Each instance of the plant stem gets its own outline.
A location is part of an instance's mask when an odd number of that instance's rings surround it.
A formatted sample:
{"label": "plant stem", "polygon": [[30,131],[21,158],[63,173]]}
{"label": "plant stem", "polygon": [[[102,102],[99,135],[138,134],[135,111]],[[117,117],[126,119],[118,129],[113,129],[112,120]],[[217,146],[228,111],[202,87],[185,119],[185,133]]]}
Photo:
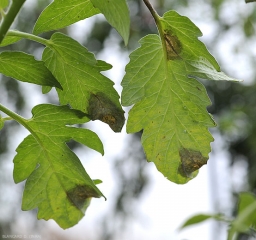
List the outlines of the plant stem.
{"label": "plant stem", "polygon": [[245,0],[246,3],[255,2],[256,2],[256,0]]}
{"label": "plant stem", "polygon": [[165,40],[164,35],[164,30],[161,24],[161,18],[157,13],[149,1],[150,0],[143,0],[143,1],[149,10],[154,19],[158,29],[159,34],[161,39],[163,50],[164,56],[166,60],[167,58],[167,52]]}
{"label": "plant stem", "polygon": [[15,120],[26,128],[28,129],[27,123],[26,122],[28,121],[16,113],[10,110],[1,104],[0,105],[0,111],[4,112],[6,114],[10,117]]}
{"label": "plant stem", "polygon": [[0,43],[1,43],[5,36],[12,24],[15,18],[20,10],[22,6],[26,0],[12,0],[12,1],[11,5],[3,19],[0,26]]}
{"label": "plant stem", "polygon": [[15,30],[9,30],[8,32],[8,36],[16,36],[20,37],[34,41],[38,42],[46,46],[49,46],[49,40],[39,37],[35,35],[19,31]]}

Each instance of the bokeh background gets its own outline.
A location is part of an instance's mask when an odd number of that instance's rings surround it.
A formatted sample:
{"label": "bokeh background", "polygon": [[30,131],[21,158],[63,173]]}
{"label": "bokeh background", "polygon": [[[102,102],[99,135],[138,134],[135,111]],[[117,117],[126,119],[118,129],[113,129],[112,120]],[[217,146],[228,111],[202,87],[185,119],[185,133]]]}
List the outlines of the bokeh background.
{"label": "bokeh background", "polygon": [[[75,227],[63,231],[54,221],[36,220],[37,209],[27,212],[20,211],[24,183],[16,185],[12,179],[13,164],[12,160],[15,155],[15,149],[28,132],[16,123],[9,120],[0,132],[0,238],[8,234],[19,234],[34,235],[29,239],[42,239],[113,240],[138,240],[142,239],[153,240],[217,240],[226,240],[228,225],[211,221],[178,232],[179,226],[189,217],[198,213],[222,213],[231,218],[236,213],[237,195],[243,191],[256,192],[256,30],[256,3],[247,4],[242,0],[151,0],[159,15],[169,10],[176,10],[182,15],[186,15],[200,28],[204,35],[200,40],[204,42],[211,53],[215,56],[223,71],[234,78],[243,79],[243,83],[203,81],[213,104],[208,109],[218,123],[218,127],[210,129],[215,139],[208,164],[201,169],[198,177],[185,185],[177,185],[167,180],[156,169],[153,163],[147,163],[140,142],[140,134],[127,135],[124,128],[121,133],[115,134],[103,123],[96,121],[85,125],[100,136],[105,147],[105,157],[101,156],[97,153],[73,142],[68,143],[81,160],[86,170],[93,179],[102,179],[103,183],[99,187],[108,200],[94,199],[85,216]],[[141,0],[127,0],[131,17],[130,43],[126,47],[117,32],[107,23],[102,15],[97,15],[60,30],[74,38],[95,54],[97,58],[109,62],[114,67],[105,74],[115,82],[115,87],[120,94],[121,90],[120,82],[125,73],[125,66],[129,61],[129,53],[139,46],[137,41],[147,34],[157,32],[153,19]],[[56,92],[52,91],[46,95],[41,95],[41,87],[16,81],[1,75],[0,82],[0,103],[27,118],[31,117],[31,108],[37,104],[49,102],[58,105]],[[32,32],[33,26],[43,8],[49,4],[50,0],[27,0],[17,19],[12,27],[21,31]],[[40,60],[43,49],[42,45],[27,40],[23,40],[0,50],[16,50],[28,52]],[[256,239],[245,235],[240,235],[239,240]],[[42,35],[48,39],[52,32]],[[130,108],[126,108],[126,116]]]}

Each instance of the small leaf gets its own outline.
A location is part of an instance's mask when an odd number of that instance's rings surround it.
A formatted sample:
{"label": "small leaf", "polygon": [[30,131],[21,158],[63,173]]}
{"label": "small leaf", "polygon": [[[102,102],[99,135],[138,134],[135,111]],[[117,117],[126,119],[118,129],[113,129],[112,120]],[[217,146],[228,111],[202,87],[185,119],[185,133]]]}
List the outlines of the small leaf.
{"label": "small leaf", "polygon": [[4,9],[4,8],[8,7],[9,3],[9,0],[0,0],[0,9]]}
{"label": "small leaf", "polygon": [[99,13],[100,11],[93,6],[90,0],[54,0],[41,14],[38,19],[34,27],[33,34],[39,34],[48,31],[63,28],[81,20],[88,18],[94,15]]}
{"label": "small leaf", "polygon": [[180,228],[181,229],[182,229],[189,226],[203,222],[211,218],[215,219],[216,220],[221,220],[221,215],[217,215],[203,214],[200,214],[193,216],[190,218],[185,221],[187,222],[184,222]]}
{"label": "small leaf", "polygon": [[203,85],[196,80],[199,78],[208,78],[218,80],[235,80],[228,77],[220,71],[219,65],[216,61],[210,54],[203,43],[198,40],[198,36],[202,35],[201,31],[186,17],[181,16],[174,11],[170,11],[164,14],[163,18],[159,18],[162,42],[158,35],[149,35],[140,40],[141,47],[132,52],[130,56],[130,62],[126,67],[126,74],[122,82],[123,89],[122,96],[122,102],[123,106],[129,106],[134,105],[130,111],[127,126],[127,133],[133,133],[143,130],[141,141],[148,161],[154,162],[158,170],[166,177],[170,180],[176,183],[183,184],[194,178],[197,174],[200,167],[207,163],[209,151],[211,151],[210,144],[213,140],[208,128],[216,125],[211,115],[207,112],[206,107],[211,103],[209,98]]}
{"label": "small leaf", "polygon": [[70,37],[60,33],[54,33],[49,41],[50,47],[45,48],[43,55],[43,60],[46,66],[61,84],[64,90],[57,90],[61,104],[63,105],[70,104],[74,108],[89,114],[92,120],[98,119],[108,124],[113,130],[117,132],[121,131],[124,121],[124,112],[119,102],[119,95],[113,87],[113,82],[109,79],[101,74],[99,72],[110,68],[110,65],[102,61],[97,61],[92,53],[88,52],[88,50]]}
{"label": "small leaf", "polygon": [[103,13],[107,20],[119,33],[123,38],[125,43],[125,45],[127,45],[129,37],[130,27],[130,21],[129,10],[127,4],[125,0],[107,0],[109,1],[103,0],[91,0],[94,6],[100,9],[101,13]]}
{"label": "small leaf", "polygon": [[32,108],[33,118],[26,122],[32,134],[25,138],[21,144],[17,148],[17,154],[14,159],[14,181],[17,183],[27,179],[23,196],[22,205],[22,210],[30,210],[38,207],[38,219],[54,219],[63,229],[71,227],[77,223],[83,216],[91,197],[101,197],[103,195],[88,175],[82,165],[78,158],[69,148],[65,143],[73,139],[103,154],[103,146],[97,135],[90,130],[72,127],[69,125],[85,123],[89,121],[85,114],[77,110],[73,110],[66,106],[56,106],[47,104],[43,104]]}
{"label": "small leaf", "polygon": [[7,76],[11,77],[20,81],[32,83],[45,86],[54,86],[62,89],[62,88],[58,81],[54,77],[48,69],[44,66],[44,62],[42,61],[35,60],[34,56],[21,52],[15,52],[2,52],[0,55],[0,72]]}

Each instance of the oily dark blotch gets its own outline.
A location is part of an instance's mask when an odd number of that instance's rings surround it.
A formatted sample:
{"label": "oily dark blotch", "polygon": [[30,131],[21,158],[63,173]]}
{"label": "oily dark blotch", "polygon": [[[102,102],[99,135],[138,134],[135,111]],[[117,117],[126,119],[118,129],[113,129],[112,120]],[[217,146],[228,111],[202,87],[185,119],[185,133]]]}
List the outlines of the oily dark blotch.
{"label": "oily dark blotch", "polygon": [[164,36],[167,53],[167,56],[168,60],[173,60],[182,59],[180,55],[181,51],[182,51],[182,47],[181,43],[177,37],[178,36],[173,35],[171,31],[167,30],[164,31]]}
{"label": "oily dark blotch", "polygon": [[192,173],[200,168],[205,164],[207,164],[207,162],[208,158],[202,156],[201,152],[188,149],[185,148],[181,148],[183,149],[180,149],[179,153],[181,161],[181,163],[179,167],[179,172],[182,176],[186,177],[190,177]]}
{"label": "oily dark blotch", "polygon": [[124,124],[125,120],[124,115],[124,111],[117,106],[103,93],[97,93],[95,94],[91,94],[89,101],[88,112],[89,115],[92,120],[99,120],[105,123],[107,123],[114,132],[120,132]]}
{"label": "oily dark blotch", "polygon": [[88,200],[89,202],[92,197],[98,198],[100,197],[99,195],[92,187],[88,186],[83,186],[79,185],[75,187],[67,192],[67,195],[70,202],[74,205],[81,210],[84,209],[88,204]]}

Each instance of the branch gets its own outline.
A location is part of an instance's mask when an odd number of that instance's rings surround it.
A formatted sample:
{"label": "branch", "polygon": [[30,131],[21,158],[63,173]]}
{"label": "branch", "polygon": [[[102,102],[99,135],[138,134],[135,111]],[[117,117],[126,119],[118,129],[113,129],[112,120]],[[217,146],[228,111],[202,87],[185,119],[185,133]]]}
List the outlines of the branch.
{"label": "branch", "polygon": [[11,6],[10,7],[8,11],[4,17],[1,23],[0,28],[0,43],[1,43],[12,24],[19,11],[26,0],[12,0]]}
{"label": "branch", "polygon": [[255,2],[256,2],[256,0],[245,0],[246,3]]}

